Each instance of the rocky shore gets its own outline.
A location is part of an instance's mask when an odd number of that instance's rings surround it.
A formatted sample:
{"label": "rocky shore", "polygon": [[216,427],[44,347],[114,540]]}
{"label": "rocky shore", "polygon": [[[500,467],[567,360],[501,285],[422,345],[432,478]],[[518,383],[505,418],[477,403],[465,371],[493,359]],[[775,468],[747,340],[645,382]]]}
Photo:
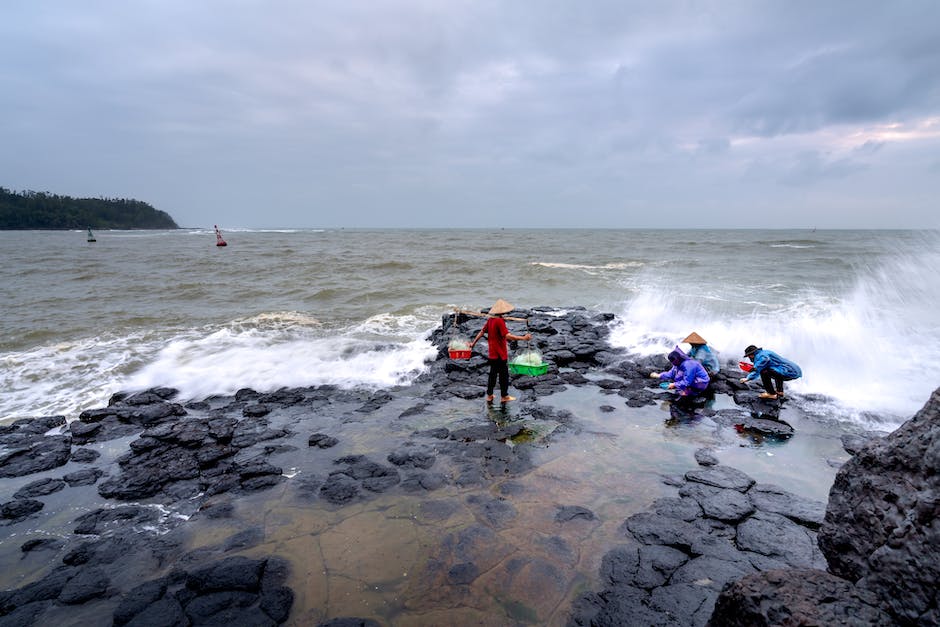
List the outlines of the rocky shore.
{"label": "rocky shore", "polygon": [[[344,390],[328,386],[261,392],[245,389],[232,396],[182,402],[168,387],[114,395],[107,407],[86,411],[70,422],[60,416],[23,419],[0,427],[0,477],[13,489],[0,507],[6,543],[20,541],[24,572],[21,584],[0,593],[0,625],[60,624],[66,620],[115,625],[298,624],[384,624],[374,617],[328,616],[318,609],[318,592],[289,586],[295,564],[273,549],[270,525],[249,526],[227,536],[195,539],[194,529],[235,520],[240,504],[277,489],[300,508],[316,503],[341,514],[383,496],[399,494],[418,499],[417,522],[453,520],[454,502],[434,497],[441,491],[479,489],[460,503],[474,519],[451,527],[415,578],[416,590],[455,594],[486,577],[522,595],[555,595],[566,615],[544,614],[524,598],[513,600],[492,624],[622,625],[784,624],[787,615],[824,624],[937,624],[937,458],[937,392],[921,413],[888,438],[846,440],[855,457],[840,471],[827,508],[722,464],[711,450],[696,452],[697,469],[663,479],[676,493],[621,521],[621,541],[604,554],[600,571],[602,589],[577,596],[573,609],[562,601],[577,584],[575,548],[559,533],[538,536],[539,555],[507,551],[498,533],[521,516],[515,499],[526,490],[520,481],[536,469],[533,451],[583,429],[579,416],[544,401],[569,388],[592,388],[622,407],[638,408],[674,399],[647,377],[664,366],[661,358],[640,358],[611,347],[607,340],[613,316],[575,308],[543,308],[520,312],[550,367],[545,376],[512,378],[519,400],[505,421],[480,410],[487,362],[479,352],[467,360],[447,359],[447,342],[456,335],[472,337],[482,324],[481,318],[448,315],[430,337],[440,353],[412,386],[379,391]],[[786,441],[794,429],[779,419],[780,402],[762,400],[733,376],[718,375],[713,390],[734,400],[734,406],[721,409],[670,403],[671,420],[701,415],[730,430]],[[546,529],[597,525],[598,514],[577,502],[558,506]],[[312,529],[297,534],[315,543],[323,532]],[[85,503],[81,515],[73,515],[75,501]],[[68,531],[50,534],[43,525]]]}

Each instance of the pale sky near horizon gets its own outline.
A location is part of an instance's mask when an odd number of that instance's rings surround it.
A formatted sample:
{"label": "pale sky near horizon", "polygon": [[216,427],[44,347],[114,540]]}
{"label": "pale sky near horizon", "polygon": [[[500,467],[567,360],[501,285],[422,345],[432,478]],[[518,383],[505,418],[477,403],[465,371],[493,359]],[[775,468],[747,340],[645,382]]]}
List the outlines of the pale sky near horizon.
{"label": "pale sky near horizon", "polygon": [[940,186],[940,2],[933,0],[632,1],[534,2],[524,0],[343,2],[235,0],[40,0],[0,4],[0,187],[86,197],[133,198],[150,203],[186,227],[286,227],[939,228]]}

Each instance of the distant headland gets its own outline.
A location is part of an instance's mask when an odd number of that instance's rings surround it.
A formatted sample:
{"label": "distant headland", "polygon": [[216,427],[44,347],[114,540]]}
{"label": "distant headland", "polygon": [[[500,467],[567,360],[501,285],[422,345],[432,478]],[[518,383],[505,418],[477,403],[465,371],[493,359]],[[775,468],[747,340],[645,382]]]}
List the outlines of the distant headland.
{"label": "distant headland", "polygon": [[0,230],[53,229],[175,229],[180,228],[168,213],[158,210],[144,202],[131,199],[75,198],[43,192],[26,191],[19,193],[0,187]]}

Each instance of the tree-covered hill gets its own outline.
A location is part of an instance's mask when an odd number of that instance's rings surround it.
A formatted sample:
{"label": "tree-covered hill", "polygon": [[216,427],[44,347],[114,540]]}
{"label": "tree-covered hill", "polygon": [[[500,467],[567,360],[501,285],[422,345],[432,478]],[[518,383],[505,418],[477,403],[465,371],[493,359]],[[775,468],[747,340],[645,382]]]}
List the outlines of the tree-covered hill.
{"label": "tree-covered hill", "polygon": [[19,193],[0,187],[0,230],[29,229],[82,229],[86,228],[107,229],[174,229],[179,227],[169,215],[144,202],[130,199],[75,198],[42,192],[27,191]]}

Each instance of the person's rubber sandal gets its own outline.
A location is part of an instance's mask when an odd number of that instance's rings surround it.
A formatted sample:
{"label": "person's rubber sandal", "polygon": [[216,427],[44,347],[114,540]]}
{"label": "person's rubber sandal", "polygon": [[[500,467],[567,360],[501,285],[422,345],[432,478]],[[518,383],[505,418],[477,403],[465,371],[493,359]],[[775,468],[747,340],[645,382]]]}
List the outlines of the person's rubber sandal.
{"label": "person's rubber sandal", "polygon": [[505,397],[501,397],[501,402],[508,402],[516,400],[516,397],[511,396],[507,396]]}
{"label": "person's rubber sandal", "polygon": [[486,402],[493,402],[495,398],[495,396],[494,395],[490,395],[486,397]]}
{"label": "person's rubber sandal", "polygon": [[775,394],[769,394],[765,392],[760,394],[759,393],[759,398],[764,399],[773,400],[777,399],[777,395]]}

